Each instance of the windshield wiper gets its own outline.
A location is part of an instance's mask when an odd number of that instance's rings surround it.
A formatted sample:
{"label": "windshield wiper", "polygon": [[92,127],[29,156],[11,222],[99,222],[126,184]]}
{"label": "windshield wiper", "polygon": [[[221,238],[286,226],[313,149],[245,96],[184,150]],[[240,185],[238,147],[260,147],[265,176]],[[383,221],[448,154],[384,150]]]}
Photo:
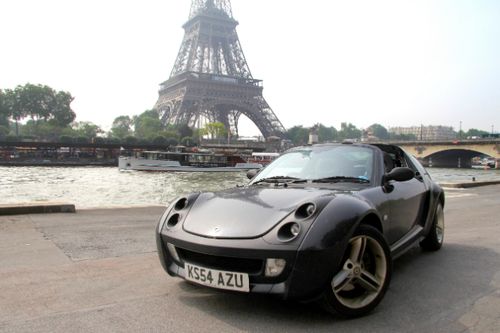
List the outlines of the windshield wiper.
{"label": "windshield wiper", "polygon": [[272,177],[264,178],[257,181],[251,185],[255,185],[261,183],[272,183],[276,184],[293,182],[294,183],[298,182],[307,181],[296,177],[286,176],[274,176]]}
{"label": "windshield wiper", "polygon": [[329,177],[317,179],[313,179],[312,182],[315,183],[331,183],[344,182],[365,183],[370,183],[369,179],[367,179],[363,177],[356,177],[336,176],[331,176],[333,177]]}

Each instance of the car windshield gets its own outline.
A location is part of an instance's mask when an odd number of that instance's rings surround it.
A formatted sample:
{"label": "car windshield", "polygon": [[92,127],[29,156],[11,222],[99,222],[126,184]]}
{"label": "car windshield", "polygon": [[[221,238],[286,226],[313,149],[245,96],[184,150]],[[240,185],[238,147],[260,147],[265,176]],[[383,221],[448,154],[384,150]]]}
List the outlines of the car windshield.
{"label": "car windshield", "polygon": [[341,146],[331,146],[308,148],[292,151],[283,155],[274,161],[252,180],[251,184],[267,182],[302,182],[307,181],[324,183],[333,182],[346,182],[369,183],[372,177],[373,161],[373,150],[369,148],[356,146],[343,145]]}

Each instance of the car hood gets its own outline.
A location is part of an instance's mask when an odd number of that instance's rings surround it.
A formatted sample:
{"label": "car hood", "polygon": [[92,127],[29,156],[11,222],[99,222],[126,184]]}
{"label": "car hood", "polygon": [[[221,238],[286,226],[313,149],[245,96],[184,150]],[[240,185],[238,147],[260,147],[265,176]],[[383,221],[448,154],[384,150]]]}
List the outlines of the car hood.
{"label": "car hood", "polygon": [[228,238],[235,239],[254,238],[264,235],[301,204],[313,201],[317,197],[328,195],[333,196],[334,192],[330,190],[299,188],[275,188],[256,186],[239,188],[213,193],[202,193],[198,197],[184,221],[183,227],[185,231],[201,236],[215,238]]}

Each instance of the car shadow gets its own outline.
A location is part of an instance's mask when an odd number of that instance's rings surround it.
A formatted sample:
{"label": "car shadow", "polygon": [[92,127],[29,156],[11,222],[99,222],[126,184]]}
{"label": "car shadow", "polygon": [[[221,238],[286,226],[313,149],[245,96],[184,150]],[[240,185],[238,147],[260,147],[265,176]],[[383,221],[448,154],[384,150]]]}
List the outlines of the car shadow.
{"label": "car shadow", "polygon": [[467,312],[476,300],[495,288],[490,284],[500,265],[500,256],[490,249],[456,244],[446,244],[439,252],[430,253],[421,251],[418,247],[411,250],[394,262],[394,267],[391,285],[380,305],[369,315],[361,319],[349,320],[328,314],[318,305],[313,303],[307,304],[282,300],[272,296],[232,293],[209,289],[181,281],[178,285],[184,292],[179,297],[180,302],[212,316],[240,330],[251,331],[280,331],[295,332],[311,330],[318,332],[324,331],[375,332],[420,332],[426,330],[432,332],[461,332],[467,329],[459,321],[460,317]]}

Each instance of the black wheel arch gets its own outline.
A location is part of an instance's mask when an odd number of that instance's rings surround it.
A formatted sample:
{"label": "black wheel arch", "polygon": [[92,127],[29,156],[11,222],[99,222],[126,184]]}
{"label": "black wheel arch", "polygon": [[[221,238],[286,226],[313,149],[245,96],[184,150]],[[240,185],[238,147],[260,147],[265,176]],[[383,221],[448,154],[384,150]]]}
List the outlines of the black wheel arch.
{"label": "black wheel arch", "polygon": [[307,295],[288,294],[286,298],[305,298],[312,299],[322,293],[326,285],[330,283],[332,277],[338,270],[350,240],[360,224],[366,224],[372,226],[381,232],[382,227],[380,218],[376,210],[366,201],[351,195],[337,195],[321,212],[316,219],[299,247],[295,263],[296,267],[300,267],[301,272],[295,272],[293,281],[290,283],[299,285],[305,281],[310,285],[317,287]]}

